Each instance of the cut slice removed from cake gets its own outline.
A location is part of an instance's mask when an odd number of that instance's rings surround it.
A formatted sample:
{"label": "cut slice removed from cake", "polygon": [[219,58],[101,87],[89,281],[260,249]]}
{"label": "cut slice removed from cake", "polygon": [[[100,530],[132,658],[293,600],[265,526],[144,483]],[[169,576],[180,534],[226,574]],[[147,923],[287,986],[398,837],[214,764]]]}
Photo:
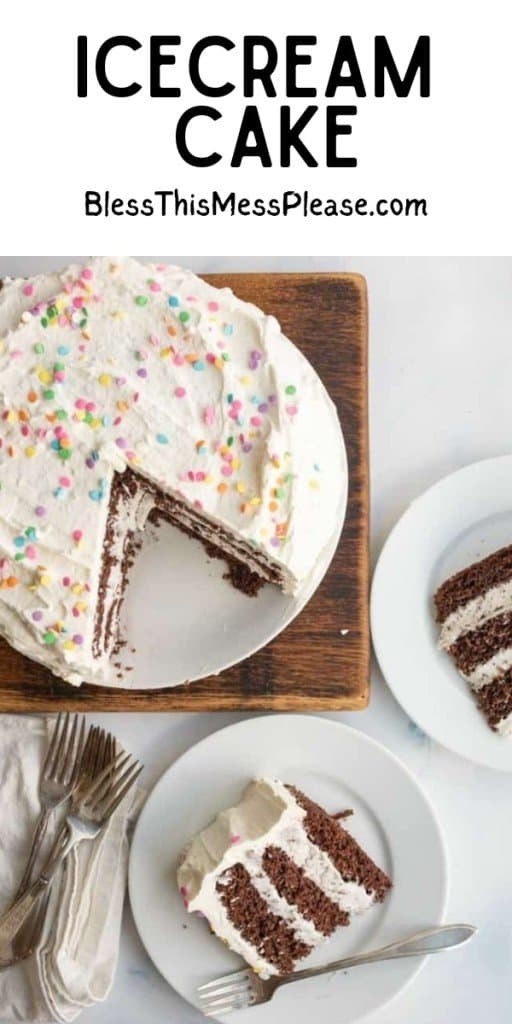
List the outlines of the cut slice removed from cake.
{"label": "cut slice removed from cake", "polygon": [[391,885],[390,879],[371,859],[339,822],[295,787],[270,777],[251,782],[237,805],[221,812],[212,823],[195,837],[184,853],[178,869],[178,885],[187,910],[201,913],[207,920],[213,932],[262,976],[290,974],[307,955],[339,927],[349,925],[352,917],[383,901]]}
{"label": "cut slice removed from cake", "polygon": [[491,728],[503,736],[512,735],[512,545],[501,549],[452,576],[440,586],[434,596],[437,620],[440,625],[439,646],[451,656],[459,672],[468,682],[480,708]]}

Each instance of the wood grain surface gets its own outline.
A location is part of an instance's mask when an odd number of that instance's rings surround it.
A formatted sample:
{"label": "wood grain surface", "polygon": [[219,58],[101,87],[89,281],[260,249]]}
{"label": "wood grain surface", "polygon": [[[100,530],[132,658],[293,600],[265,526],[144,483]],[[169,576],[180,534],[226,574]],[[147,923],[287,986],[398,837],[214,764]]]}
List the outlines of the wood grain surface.
{"label": "wood grain surface", "polygon": [[0,711],[52,711],[62,709],[102,711],[308,710],[336,710],[365,708],[369,697],[368,546],[369,500],[367,406],[367,304],[364,278],[348,274],[207,274],[207,281],[218,287],[230,286],[241,298],[255,303],[279,319],[284,331],[312,362],[337,405],[347,448],[350,478],[347,514],[341,540],[328,573],[309,604],[278,638],[252,657],[217,676],[167,690],[114,689],[85,685],[76,689],[52,676],[47,670],[21,656],[0,639]]}

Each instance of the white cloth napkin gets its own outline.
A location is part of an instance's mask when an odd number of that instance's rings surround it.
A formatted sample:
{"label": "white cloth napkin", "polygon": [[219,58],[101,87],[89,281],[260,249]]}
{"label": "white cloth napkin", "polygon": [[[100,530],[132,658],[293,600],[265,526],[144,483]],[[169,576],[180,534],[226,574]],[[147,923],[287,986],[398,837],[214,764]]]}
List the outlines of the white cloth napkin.
{"label": "white cloth napkin", "polygon": [[[126,884],[128,852],[127,826],[138,800],[129,794],[112,819],[100,839],[82,842],[73,850],[53,883],[41,948],[38,953],[27,960],[0,972],[0,1019],[71,1022],[83,1008],[106,998],[112,986],[117,962],[123,902]],[[9,904],[21,878],[39,810],[38,791],[39,774],[52,725],[51,720],[32,716],[1,715],[0,720],[0,912]],[[45,843],[42,854],[42,861],[49,848]]]}

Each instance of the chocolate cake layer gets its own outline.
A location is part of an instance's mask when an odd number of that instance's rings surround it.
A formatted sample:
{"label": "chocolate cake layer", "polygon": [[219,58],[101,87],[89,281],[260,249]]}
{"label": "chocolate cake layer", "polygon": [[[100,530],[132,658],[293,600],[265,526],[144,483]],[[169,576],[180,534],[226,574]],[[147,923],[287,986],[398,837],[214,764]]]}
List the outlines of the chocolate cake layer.
{"label": "chocolate cake layer", "polygon": [[219,525],[208,520],[195,509],[180,499],[155,491],[155,515],[162,518],[186,533],[200,540],[214,557],[220,557],[231,563],[239,563],[241,568],[260,581],[261,586],[265,581],[282,586],[285,582],[282,574],[277,567],[272,565],[257,548],[229,534]]}
{"label": "chocolate cake layer", "polygon": [[119,618],[130,570],[136,554],[136,540],[137,526],[140,521],[140,507],[143,501],[148,499],[146,492],[139,487],[136,477],[132,472],[114,475],[110,496],[97,601],[97,607],[93,645],[93,654],[98,656],[105,652],[114,653],[119,641]]}
{"label": "chocolate cake layer", "polygon": [[453,657],[457,667],[463,674],[468,675],[479,665],[487,661],[501,650],[512,647],[512,612],[506,612],[489,619],[478,628],[459,637],[449,648],[449,653]]}
{"label": "chocolate cake layer", "polygon": [[337,927],[349,925],[350,915],[338,907],[314,882],[307,878],[302,869],[294,863],[284,851],[274,846],[268,846],[265,851],[262,860],[263,869],[272,882],[279,895],[291,905],[295,906],[302,916],[313,923],[316,929],[327,936],[331,935]]}
{"label": "chocolate cake layer", "polygon": [[256,948],[261,958],[273,965],[280,974],[288,974],[293,971],[295,962],[307,956],[312,948],[296,939],[294,932],[281,918],[270,912],[265,901],[252,883],[248,872],[242,864],[236,864],[223,873],[216,883],[216,890],[231,922],[245,940]]}
{"label": "chocolate cake layer", "polygon": [[512,712],[512,668],[497,680],[479,690],[476,695],[479,707],[493,730],[497,731],[498,727]]}
{"label": "chocolate cake layer", "polygon": [[441,585],[434,596],[438,622],[443,623],[452,613],[489,589],[506,582],[512,578],[512,545],[501,549],[482,560],[454,575]]}
{"label": "chocolate cake layer", "polygon": [[306,812],[304,827],[309,839],[328,855],[330,859],[345,880],[355,882],[363,886],[367,892],[372,894],[377,902],[383,901],[392,883],[388,877],[371,859],[362,849],[357,842],[342,826],[315,803],[308,798],[299,790],[292,786],[287,786],[299,804]]}
{"label": "chocolate cake layer", "polygon": [[221,812],[188,846],[177,872],[178,887],[189,913],[200,912],[211,924],[211,929],[263,977],[292,971],[309,952],[317,949],[341,926],[347,926],[354,917],[365,913],[384,898],[391,885],[390,881],[334,818],[294,787],[276,778],[255,779],[245,789],[239,803]]}

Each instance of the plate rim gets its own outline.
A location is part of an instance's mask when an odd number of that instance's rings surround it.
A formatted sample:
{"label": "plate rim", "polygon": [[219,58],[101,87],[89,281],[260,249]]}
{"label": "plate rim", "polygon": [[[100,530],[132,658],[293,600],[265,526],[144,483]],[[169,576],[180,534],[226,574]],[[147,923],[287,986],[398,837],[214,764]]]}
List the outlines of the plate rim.
{"label": "plate rim", "polygon": [[[435,832],[440,854],[441,882],[439,924],[445,920],[450,888],[450,863],[447,845],[441,823],[435,805],[407,764],[379,740],[344,722],[313,714],[289,713],[255,715],[216,729],[192,744],[163,770],[149,792],[136,822],[130,847],[127,877],[127,885],[130,907],[137,934],[150,960],[168,985],[193,1009],[198,1009],[168,978],[148,947],[139,925],[133,879],[135,853],[144,824],[144,819],[151,800],[167,775],[198,748],[212,742],[217,735],[245,727],[252,727],[254,723],[275,719],[298,720],[302,723],[310,723],[312,719],[326,727],[339,729],[371,747],[393,762],[395,766],[405,774],[427,809]],[[410,986],[424,966],[428,958],[426,954],[413,959],[410,965],[411,974],[378,1006],[369,1011],[365,1010],[350,1019],[352,1024],[364,1018],[368,1019],[375,1013],[389,1005]],[[214,1018],[221,1023],[224,1018]]]}
{"label": "plate rim", "polygon": [[385,575],[389,568],[387,562],[401,532],[423,502],[429,499],[437,491],[441,491],[449,484],[453,484],[464,476],[468,477],[479,471],[490,471],[491,467],[508,463],[512,466],[512,452],[474,461],[466,464],[441,477],[411,500],[395,522],[381,547],[373,573],[370,594],[370,629],[372,645],[378,665],[386,684],[406,715],[439,745],[469,762],[493,770],[503,772],[512,772],[512,743],[510,743],[510,764],[498,763],[490,757],[481,755],[457,742],[457,735],[453,742],[447,738],[442,729],[438,729],[415,708],[413,699],[409,702],[408,695],[414,693],[414,689],[401,689],[396,686],[395,680],[398,676],[389,663],[389,648],[384,649],[385,645],[377,620],[380,615],[378,604],[381,599],[379,592]]}

